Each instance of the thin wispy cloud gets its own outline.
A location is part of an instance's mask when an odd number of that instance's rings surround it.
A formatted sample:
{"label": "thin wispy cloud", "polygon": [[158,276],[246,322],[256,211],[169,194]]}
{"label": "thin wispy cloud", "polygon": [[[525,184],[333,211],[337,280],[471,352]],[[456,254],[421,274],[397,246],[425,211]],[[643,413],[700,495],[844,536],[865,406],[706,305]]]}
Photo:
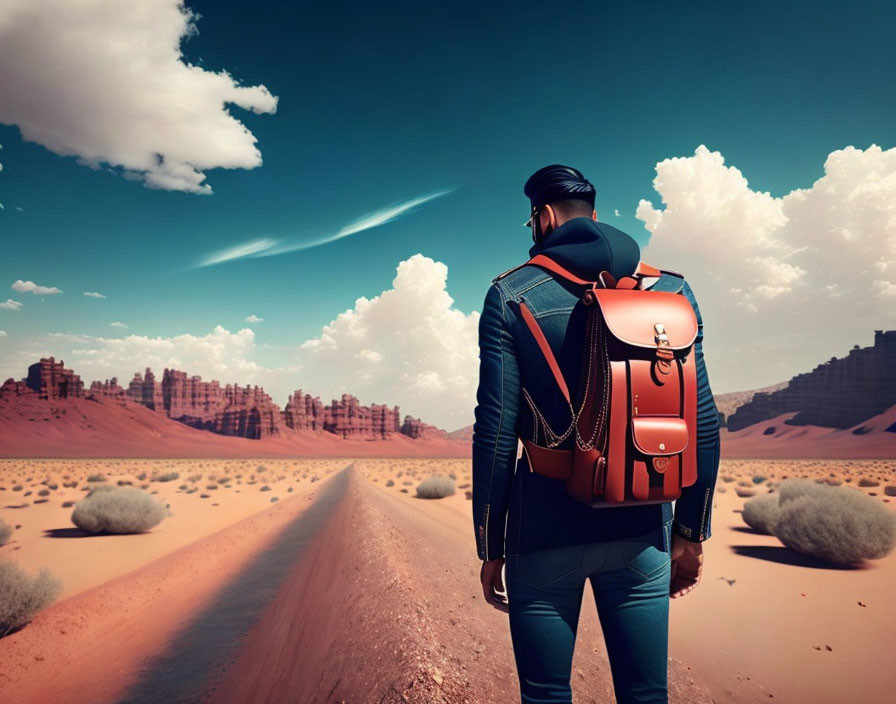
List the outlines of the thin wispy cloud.
{"label": "thin wispy cloud", "polygon": [[249,257],[274,247],[278,242],[278,240],[270,239],[260,239],[241,244],[234,247],[211,254],[200,263],[197,267],[204,267],[229,261]]}
{"label": "thin wispy cloud", "polygon": [[255,315],[256,314],[250,314],[245,320],[245,322],[252,323],[258,323],[263,321],[264,319]]}
{"label": "thin wispy cloud", "polygon": [[104,299],[107,297],[106,296],[98,292],[92,292],[86,291],[82,293],[86,297],[94,298],[99,299]]}
{"label": "thin wispy cloud", "polygon": [[395,204],[365,215],[346,225],[337,232],[318,239],[302,241],[282,239],[278,240],[267,238],[250,241],[225,250],[213,253],[201,261],[196,268],[204,267],[245,258],[253,258],[273,256],[315,247],[386,224],[412,211],[417,207],[427,202],[446,195],[456,189],[449,189]]}
{"label": "thin wispy cloud", "polygon": [[125,324],[119,321],[115,321],[111,323],[110,322],[110,326],[115,328],[124,329],[128,328],[129,327]]}

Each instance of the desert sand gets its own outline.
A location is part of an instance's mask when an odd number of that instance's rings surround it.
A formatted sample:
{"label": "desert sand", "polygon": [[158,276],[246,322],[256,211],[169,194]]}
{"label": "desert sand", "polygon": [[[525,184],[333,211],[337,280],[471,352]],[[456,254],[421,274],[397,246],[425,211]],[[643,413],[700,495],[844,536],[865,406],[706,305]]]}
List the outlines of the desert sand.
{"label": "desert sand", "polygon": [[[20,527],[0,554],[27,567],[48,566],[63,578],[65,593],[24,628],[0,640],[0,701],[35,702],[518,702],[518,689],[506,615],[483,603],[469,498],[469,459],[320,459],[316,460],[11,460],[0,463],[0,516]],[[701,585],[671,604],[669,681],[671,702],[882,702],[891,700],[896,678],[890,663],[896,619],[889,592],[896,576],[896,555],[853,569],[838,569],[798,556],[773,537],[754,533],[740,518],[745,492],[760,492],[789,475],[850,484],[893,507],[884,487],[896,484],[896,462],[883,460],[722,460]],[[60,504],[82,496],[87,477],[100,473],[111,483],[146,484],[170,505],[171,515],[148,534],[81,536]],[[573,688],[576,702],[613,702],[612,681],[592,596],[586,588],[573,669]],[[415,485],[431,474],[455,474],[458,492],[442,499],[416,499]],[[151,480],[172,471],[180,478],[164,482]]]}

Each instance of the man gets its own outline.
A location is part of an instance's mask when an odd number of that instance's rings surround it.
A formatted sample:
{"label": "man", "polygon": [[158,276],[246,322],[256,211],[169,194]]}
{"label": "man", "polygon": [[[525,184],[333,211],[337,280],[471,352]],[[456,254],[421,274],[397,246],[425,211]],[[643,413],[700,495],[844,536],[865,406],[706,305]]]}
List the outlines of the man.
{"label": "man", "polygon": [[[668,615],[670,598],[684,596],[699,583],[702,571],[702,542],[710,537],[710,516],[720,454],[719,419],[702,356],[703,324],[692,290],[681,275],[663,269],[649,288],[684,293],[697,315],[698,331],[693,353],[698,383],[697,483],[684,488],[678,501],[594,509],[566,494],[564,483],[531,471],[525,453],[518,453],[518,438],[549,432],[561,438],[571,422],[571,409],[557,389],[544,358],[513,303],[523,298],[537,320],[571,389],[582,379],[580,365],[584,328],[581,289],[538,267],[521,265],[496,277],[488,291],[479,325],[480,375],[473,433],[473,516],[485,601],[508,615],[523,702],[571,702],[570,670],[585,581],[591,582],[607,647],[618,702],[667,702]],[[555,164],[537,170],[525,183],[524,192],[531,202],[532,257],[542,252],[583,279],[596,280],[600,271],[608,270],[616,280],[633,273],[640,259],[640,247],[629,235],[596,219],[594,187],[577,169]],[[575,436],[571,433],[557,448],[570,450]],[[506,596],[501,572],[506,567]]]}

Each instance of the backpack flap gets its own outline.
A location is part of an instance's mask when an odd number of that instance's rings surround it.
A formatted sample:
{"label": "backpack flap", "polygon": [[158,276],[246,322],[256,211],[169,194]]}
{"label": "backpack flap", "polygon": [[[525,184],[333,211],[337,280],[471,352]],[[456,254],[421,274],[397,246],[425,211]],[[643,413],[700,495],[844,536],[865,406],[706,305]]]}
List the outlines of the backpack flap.
{"label": "backpack flap", "polygon": [[633,346],[656,349],[659,343],[656,338],[658,333],[657,324],[663,330],[668,340],[668,348],[672,350],[688,349],[694,342],[698,333],[697,319],[692,306],[685,296],[673,292],[632,289],[594,288],[593,292],[601,308],[605,322],[611,334],[620,341]]}

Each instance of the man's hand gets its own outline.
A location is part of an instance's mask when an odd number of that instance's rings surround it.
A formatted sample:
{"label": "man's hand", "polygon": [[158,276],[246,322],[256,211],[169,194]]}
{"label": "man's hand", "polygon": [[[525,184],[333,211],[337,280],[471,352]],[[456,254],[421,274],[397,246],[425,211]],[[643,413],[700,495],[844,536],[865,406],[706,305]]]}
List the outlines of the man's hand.
{"label": "man's hand", "polygon": [[506,594],[499,594],[505,591],[502,575],[502,570],[505,561],[503,557],[488,561],[483,561],[480,576],[485,601],[501,611],[509,613],[508,600]]}
{"label": "man's hand", "polygon": [[684,595],[696,587],[701,578],[703,561],[703,550],[702,543],[687,540],[673,533],[671,549],[671,572],[670,597],[676,598]]}

